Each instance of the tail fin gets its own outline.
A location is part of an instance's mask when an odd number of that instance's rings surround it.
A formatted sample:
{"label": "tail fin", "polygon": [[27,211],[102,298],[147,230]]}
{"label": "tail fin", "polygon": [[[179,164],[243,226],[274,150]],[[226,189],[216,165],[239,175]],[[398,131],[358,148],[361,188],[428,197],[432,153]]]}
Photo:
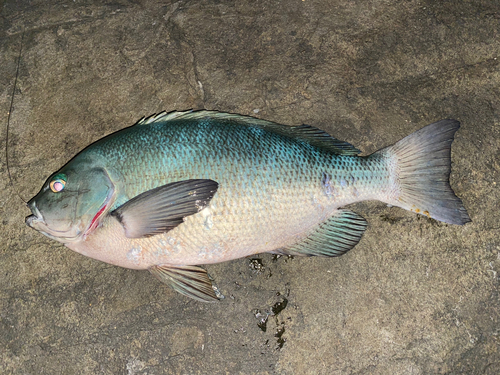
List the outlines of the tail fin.
{"label": "tail fin", "polygon": [[471,221],[461,201],[454,193],[449,183],[449,179],[451,168],[451,145],[454,135],[461,125],[457,120],[446,119],[429,125],[406,137],[392,146],[379,151],[389,160],[391,169],[395,171],[395,182],[397,194],[393,197],[394,201],[390,203],[411,211],[416,212],[446,223],[462,225]]}

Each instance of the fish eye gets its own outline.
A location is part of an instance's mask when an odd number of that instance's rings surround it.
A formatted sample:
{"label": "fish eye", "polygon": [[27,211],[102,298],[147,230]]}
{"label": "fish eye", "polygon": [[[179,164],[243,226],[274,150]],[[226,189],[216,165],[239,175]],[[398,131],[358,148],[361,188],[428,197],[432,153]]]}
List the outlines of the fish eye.
{"label": "fish eye", "polygon": [[52,192],[56,193],[61,192],[64,188],[66,184],[67,178],[65,174],[59,174],[55,176],[54,177],[50,183],[49,186]]}

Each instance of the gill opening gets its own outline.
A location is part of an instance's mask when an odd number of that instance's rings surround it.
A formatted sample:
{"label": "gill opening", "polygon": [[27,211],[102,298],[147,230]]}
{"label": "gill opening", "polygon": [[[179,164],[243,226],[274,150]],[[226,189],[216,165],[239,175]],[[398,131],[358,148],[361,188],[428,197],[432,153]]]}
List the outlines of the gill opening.
{"label": "gill opening", "polygon": [[6,132],[6,145],[5,149],[6,163],[6,168],[8,173],[9,179],[10,184],[17,195],[26,205],[27,201],[22,198],[19,192],[15,187],[13,182],[9,164],[9,155],[8,151],[9,141],[9,135],[10,121],[11,115],[13,108],[15,92],[17,86],[17,82],[19,73],[20,63],[22,51],[24,36],[25,31],[23,30],[20,45],[19,54],[17,64],[13,90],[12,93],[10,105],[8,114]]}

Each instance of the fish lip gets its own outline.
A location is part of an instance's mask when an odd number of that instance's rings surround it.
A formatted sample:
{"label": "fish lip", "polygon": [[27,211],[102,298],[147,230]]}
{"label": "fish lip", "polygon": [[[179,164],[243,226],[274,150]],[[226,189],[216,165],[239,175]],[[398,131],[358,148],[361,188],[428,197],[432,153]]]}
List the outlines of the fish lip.
{"label": "fish lip", "polygon": [[50,238],[59,242],[65,243],[70,242],[77,238],[78,238],[78,234],[75,236],[61,236],[58,234],[63,234],[67,232],[55,231],[50,229],[43,219],[39,217],[35,214],[33,214],[26,217],[25,220],[26,225],[33,229]]}
{"label": "fish lip", "polygon": [[39,210],[36,205],[36,201],[34,200],[30,200],[27,205],[30,210],[31,210],[32,214],[33,215],[30,215],[25,218],[25,222],[29,227],[34,228],[34,223],[40,223],[45,224],[45,222],[43,218],[43,216]]}
{"label": "fish lip", "polygon": [[67,233],[63,231],[57,231],[49,228],[37,206],[34,198],[28,202],[27,207],[32,211],[32,215],[26,216],[25,221],[26,225],[35,230],[52,239],[63,243],[72,241],[79,236],[78,232],[76,236],[69,236],[71,237],[63,236],[58,235]]}
{"label": "fish lip", "polygon": [[42,220],[34,214],[30,215],[25,218],[25,224],[30,227],[34,229],[33,222],[43,222],[43,220]]}

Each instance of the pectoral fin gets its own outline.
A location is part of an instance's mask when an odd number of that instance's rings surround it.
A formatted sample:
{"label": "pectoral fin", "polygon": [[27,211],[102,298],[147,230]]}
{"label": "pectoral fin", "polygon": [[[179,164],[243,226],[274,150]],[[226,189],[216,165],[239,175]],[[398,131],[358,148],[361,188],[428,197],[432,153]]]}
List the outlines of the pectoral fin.
{"label": "pectoral fin", "polygon": [[133,198],[112,212],[111,215],[116,217],[125,228],[125,233],[128,238],[137,238],[146,237],[166,232],[174,228],[183,222],[183,219],[200,211],[208,205],[218,188],[218,183],[212,180],[206,179],[194,179],[171,183],[145,192]]}
{"label": "pectoral fin", "polygon": [[202,302],[215,302],[219,300],[216,292],[216,288],[213,287],[206,271],[200,267],[196,266],[169,266],[158,265],[149,268],[149,271],[158,279],[171,287],[176,291],[186,296]]}
{"label": "pectoral fin", "polygon": [[304,256],[322,256],[333,257],[342,255],[354,247],[360,240],[367,226],[366,220],[354,212],[349,210],[338,210],[334,215],[318,225],[308,236],[301,241],[288,248],[278,250],[273,252],[289,255]]}

